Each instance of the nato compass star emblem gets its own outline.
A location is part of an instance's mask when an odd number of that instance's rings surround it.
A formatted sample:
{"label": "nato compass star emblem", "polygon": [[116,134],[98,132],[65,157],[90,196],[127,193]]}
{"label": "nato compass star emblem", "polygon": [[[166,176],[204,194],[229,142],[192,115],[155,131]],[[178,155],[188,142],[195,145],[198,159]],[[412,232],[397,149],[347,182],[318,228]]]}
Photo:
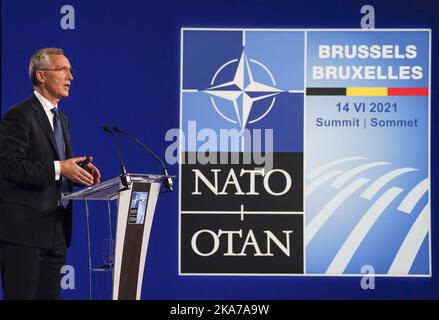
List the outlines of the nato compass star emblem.
{"label": "nato compass star emblem", "polygon": [[[254,123],[264,118],[270,111],[273,107],[276,99],[275,96],[285,91],[276,88],[276,82],[270,70],[265,65],[258,61],[253,59],[248,59],[244,51],[239,59],[234,59],[227,62],[218,69],[211,80],[210,87],[202,91],[212,96],[211,101],[217,113],[226,120],[232,123],[239,124],[241,135],[248,123]],[[225,68],[233,64],[237,64],[233,80],[225,83],[216,84],[218,76]],[[234,111],[235,119],[231,119],[229,111],[229,116],[219,108],[215,98],[220,98],[232,102]],[[259,67],[266,73],[271,81],[271,84],[265,84],[255,80],[252,72],[252,68]],[[267,100],[265,106],[266,110],[262,114],[259,112],[257,117],[251,118],[252,110],[256,101]]]}

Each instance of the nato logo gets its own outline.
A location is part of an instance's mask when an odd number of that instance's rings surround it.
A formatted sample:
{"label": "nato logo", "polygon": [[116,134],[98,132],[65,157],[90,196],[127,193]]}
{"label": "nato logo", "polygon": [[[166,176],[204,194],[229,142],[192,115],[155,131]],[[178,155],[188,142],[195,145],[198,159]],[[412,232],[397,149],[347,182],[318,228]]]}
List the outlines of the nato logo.
{"label": "nato logo", "polygon": [[[219,158],[225,155],[238,156],[239,161],[207,163],[188,161],[180,164],[181,179],[180,196],[180,272],[191,274],[303,274],[304,268],[303,243],[303,201],[304,37],[303,32],[288,31],[183,29],[182,34],[181,130],[188,137],[180,150],[184,157],[205,152],[206,141],[197,137],[210,135],[219,136],[225,131],[236,132],[239,137],[238,143],[214,145],[209,154]],[[272,166],[261,165],[254,157],[259,151],[272,156]],[[273,144],[269,147],[261,143],[257,150],[254,141],[271,132]],[[190,133],[196,123],[196,140]],[[248,154],[253,155],[248,162],[242,161]]]}
{"label": "nato logo", "polygon": [[[243,52],[239,60],[235,59],[229,61],[222,65],[215,73],[211,82],[212,87],[208,88],[205,92],[213,96],[211,99],[212,104],[219,115],[227,121],[239,125],[243,131],[248,123],[254,123],[264,118],[270,111],[273,108],[276,98],[274,97],[283,91],[275,87],[276,82],[270,70],[262,63],[246,57],[245,52]],[[270,85],[261,83],[255,80],[253,76],[250,64],[254,66],[259,66],[270,78]],[[226,114],[226,106],[222,111],[217,105],[214,97],[218,97],[226,100],[232,102],[236,118],[229,118]],[[232,80],[221,84],[216,84],[216,79],[220,76],[220,72],[230,65],[236,70]],[[256,102],[262,100],[271,100],[262,108],[263,114],[254,119],[249,118],[253,106]]]}
{"label": "nato logo", "polygon": [[[197,129],[208,128],[218,131],[222,129],[236,129],[242,134],[245,129],[273,129],[275,142],[273,152],[303,152],[303,144],[304,36],[299,32],[263,31],[239,31],[185,30],[183,37],[183,75],[182,79],[183,119],[183,131],[187,133],[187,122],[197,120]],[[230,149],[217,151],[243,151],[243,143],[238,150]],[[196,151],[189,148],[182,151]]]}

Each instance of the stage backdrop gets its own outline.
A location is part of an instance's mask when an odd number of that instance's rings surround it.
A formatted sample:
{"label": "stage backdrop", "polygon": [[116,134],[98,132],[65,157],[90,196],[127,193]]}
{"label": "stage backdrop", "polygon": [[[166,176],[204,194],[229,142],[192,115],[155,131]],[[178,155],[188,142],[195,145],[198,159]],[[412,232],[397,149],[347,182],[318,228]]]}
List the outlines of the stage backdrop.
{"label": "stage backdrop", "polygon": [[[142,299],[320,299],[439,298],[437,255],[439,223],[435,217],[434,193],[424,192],[415,207],[403,202],[412,189],[418,188],[412,198],[428,187],[428,177],[434,192],[437,127],[431,126],[431,159],[428,158],[428,121],[437,122],[435,84],[428,90],[430,76],[438,71],[433,61],[430,74],[428,56],[429,44],[434,55],[436,45],[434,34],[437,29],[432,2],[426,1],[369,2],[376,9],[376,28],[432,28],[433,40],[429,43],[430,31],[407,34],[381,34],[357,32],[305,31],[314,28],[360,28],[362,2],[328,1],[160,1],[45,1],[3,0],[1,10],[1,110],[3,114],[14,104],[29,96],[33,91],[27,75],[29,56],[41,47],[63,47],[76,72],[69,98],[60,101],[60,108],[71,118],[74,155],[93,155],[105,181],[119,174],[119,165],[113,140],[101,130],[103,124],[116,125],[135,135],[164,158],[166,150],[174,141],[165,141],[167,130],[181,127],[188,134],[191,120],[196,120],[199,128],[234,129],[240,134],[246,129],[275,128],[272,175],[267,167],[260,185],[264,190],[249,189],[249,181],[261,179],[261,172],[250,172],[261,163],[249,162],[243,179],[238,183],[241,168],[224,165],[219,187],[214,185],[217,167],[198,163],[168,164],[169,172],[176,175],[176,192],[159,196],[151,235],[142,293]],[[328,79],[320,76],[331,63],[317,55],[319,45],[397,45],[406,49],[410,66],[421,66],[423,78],[417,81],[391,79],[367,83]],[[62,293],[63,299],[88,299],[86,230],[84,208],[79,202],[75,207],[73,243],[68,253],[69,281]],[[91,206],[93,266],[99,266],[103,259],[103,239],[108,237],[107,203],[96,203]],[[129,173],[160,173],[160,164],[131,141],[121,137],[123,154]],[[406,236],[414,228],[420,241],[415,259],[407,271],[403,256],[392,265]],[[93,297],[100,300],[110,298],[110,273],[93,272]],[[376,268],[375,288],[366,290],[361,285],[361,267],[370,261]],[[223,229],[220,245],[229,244],[242,229],[240,247],[220,247],[217,254],[208,255],[216,246],[219,229]],[[388,128],[385,121],[394,119],[393,112],[410,123],[414,130]],[[212,150],[226,155],[247,150],[248,142],[243,138],[236,146]],[[379,88],[379,100],[361,98],[369,94],[349,89],[360,86]],[[174,152],[173,159],[185,157],[201,148],[195,144]],[[196,193],[229,193],[227,202],[208,196],[200,199]],[[338,67],[359,66],[363,60],[348,59],[333,63]],[[390,94],[393,87],[415,87],[421,90],[404,94]],[[398,67],[405,63],[393,60],[379,65]],[[262,193],[247,201],[242,193]],[[370,107],[381,113],[387,108],[389,114],[373,116]],[[420,70],[409,69],[409,76],[416,78]],[[402,230],[386,237],[388,230],[393,227]],[[243,90],[244,82],[254,84],[250,90]],[[346,194],[355,195],[342,207]],[[410,45],[416,46],[418,55],[414,57]],[[342,123],[351,130],[333,128]],[[236,90],[246,97],[237,101]],[[384,209],[401,213],[384,215]],[[116,209],[111,205],[113,221]],[[263,264],[258,254],[267,258]],[[431,94],[431,111],[427,109]]]}

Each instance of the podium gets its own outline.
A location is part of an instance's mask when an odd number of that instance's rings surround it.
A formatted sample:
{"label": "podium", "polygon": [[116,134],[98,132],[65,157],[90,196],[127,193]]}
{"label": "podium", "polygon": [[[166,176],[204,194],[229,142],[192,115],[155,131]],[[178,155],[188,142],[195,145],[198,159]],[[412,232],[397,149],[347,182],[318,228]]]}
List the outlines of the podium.
{"label": "podium", "polygon": [[[93,200],[117,201],[117,220],[114,252],[112,300],[140,300],[143,276],[150,234],[156,205],[162,181],[171,177],[162,175],[148,174],[128,174],[125,178],[129,182],[128,186],[124,186],[121,181],[121,177],[116,177],[92,187],[85,188],[74,193],[63,195],[62,200],[84,200],[86,212],[88,256],[89,278],[89,298],[92,299],[92,262],[91,255],[89,211],[88,201]],[[109,225],[111,239],[111,218],[110,207],[108,204]]]}

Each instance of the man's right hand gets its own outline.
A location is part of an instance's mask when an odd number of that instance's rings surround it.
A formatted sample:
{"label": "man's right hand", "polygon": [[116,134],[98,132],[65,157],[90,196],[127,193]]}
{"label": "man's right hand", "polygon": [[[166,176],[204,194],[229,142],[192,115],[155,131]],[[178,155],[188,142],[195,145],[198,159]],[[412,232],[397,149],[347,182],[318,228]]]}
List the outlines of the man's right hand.
{"label": "man's right hand", "polygon": [[71,158],[64,160],[60,160],[60,174],[65,177],[69,180],[77,184],[83,185],[92,186],[94,182],[92,175],[82,168],[77,164],[86,159],[86,157],[77,157],[75,158]]}

